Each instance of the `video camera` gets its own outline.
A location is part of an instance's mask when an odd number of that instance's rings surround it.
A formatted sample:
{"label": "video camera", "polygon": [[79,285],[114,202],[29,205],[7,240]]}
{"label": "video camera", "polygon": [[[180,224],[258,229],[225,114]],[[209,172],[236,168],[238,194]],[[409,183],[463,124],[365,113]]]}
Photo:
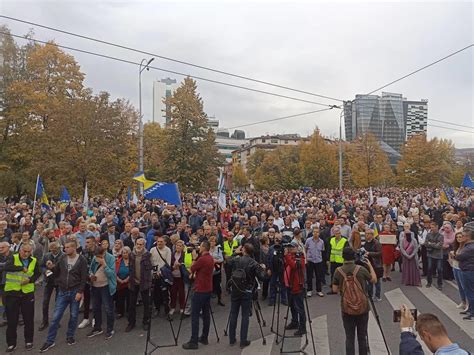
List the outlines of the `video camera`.
{"label": "video camera", "polygon": [[367,261],[367,252],[364,247],[357,249],[355,253],[355,261],[356,263],[364,265]]}
{"label": "video camera", "polygon": [[189,244],[187,247],[187,253],[191,253],[193,250],[197,250],[195,251],[199,252],[199,243],[194,243],[196,244]]}

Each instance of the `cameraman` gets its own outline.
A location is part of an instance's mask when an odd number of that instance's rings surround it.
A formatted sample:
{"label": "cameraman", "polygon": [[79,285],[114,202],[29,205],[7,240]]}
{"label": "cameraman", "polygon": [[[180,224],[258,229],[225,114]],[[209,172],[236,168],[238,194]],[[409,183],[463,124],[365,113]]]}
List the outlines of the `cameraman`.
{"label": "cameraman", "polygon": [[375,284],[375,299],[374,299],[373,284],[369,282],[368,285],[368,293],[370,298],[376,301],[381,301],[381,283],[380,279],[383,275],[383,270],[381,256],[382,256],[381,245],[378,240],[374,238],[375,233],[373,229],[367,229],[366,232],[366,240],[364,244],[365,254],[368,258],[376,273],[377,278],[377,282]]}
{"label": "cameraman", "polygon": [[292,320],[285,328],[287,330],[297,329],[293,336],[301,336],[306,334],[306,318],[304,306],[304,286],[305,264],[304,254],[297,251],[299,246],[297,242],[293,241],[287,249],[286,247],[284,251],[285,259],[285,276],[284,274],[285,284],[288,288],[288,294]]}
{"label": "cameraman", "polygon": [[269,306],[273,306],[276,300],[278,288],[280,288],[280,296],[281,302],[285,305],[287,305],[287,293],[283,286],[283,258],[282,235],[279,233],[277,233],[274,239],[274,244],[269,248],[267,265],[269,266],[267,273],[270,278],[270,297]]}
{"label": "cameraman", "polygon": [[256,278],[263,282],[265,275],[265,265],[257,263],[251,256],[254,252],[252,244],[247,243],[241,247],[242,256],[233,256],[228,263],[232,269],[231,288],[231,305],[229,327],[229,337],[230,345],[236,344],[236,329],[239,310],[241,308],[242,316],[240,334],[240,349],[247,346],[251,343],[247,338],[248,334],[249,318],[251,312],[252,300]]}
{"label": "cameraman", "polygon": [[[377,277],[373,268],[368,258],[366,262],[369,271],[364,267],[355,264],[356,253],[350,246],[343,249],[342,255],[344,262],[342,266],[336,269],[332,282],[332,290],[335,294],[341,291],[341,302],[342,318],[346,336],[346,355],[355,355],[355,333],[357,328],[358,347],[360,355],[365,355],[368,353],[367,340],[368,338],[367,333],[369,314],[368,298],[366,287],[367,282],[376,283]],[[359,296],[356,300],[350,299],[351,294]],[[352,284],[347,282],[351,279],[355,280]],[[351,284],[353,288],[348,291]],[[358,292],[362,289],[362,295]]]}

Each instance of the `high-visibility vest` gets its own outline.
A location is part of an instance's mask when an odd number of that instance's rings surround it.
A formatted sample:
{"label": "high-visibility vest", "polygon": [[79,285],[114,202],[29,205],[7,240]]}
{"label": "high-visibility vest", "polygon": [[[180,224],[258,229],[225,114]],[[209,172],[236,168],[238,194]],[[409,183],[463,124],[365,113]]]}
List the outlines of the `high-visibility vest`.
{"label": "high-visibility vest", "polygon": [[332,237],[330,241],[331,248],[330,261],[331,262],[338,263],[342,264],[344,261],[342,254],[342,252],[347,241],[347,239],[343,237],[342,236],[338,243],[336,240],[336,237]]}
{"label": "high-visibility vest", "polygon": [[238,247],[238,241],[235,239],[232,240],[232,245],[230,245],[228,240],[224,241],[224,256],[231,256],[233,255],[234,249]]}
{"label": "high-visibility vest", "polygon": [[189,271],[192,263],[192,254],[187,252],[187,248],[184,248],[184,262],[185,266]]}
{"label": "high-visibility vest", "polygon": [[[29,263],[27,272],[22,271],[14,272],[7,272],[5,280],[6,280],[4,291],[6,292],[11,291],[21,291],[24,293],[33,293],[35,288],[34,281],[24,285],[21,285],[21,282],[25,280],[29,280],[30,277],[33,276],[37,260],[35,257],[31,257],[31,262]],[[14,261],[14,265],[23,267],[24,266],[20,258],[19,254],[13,254]]]}

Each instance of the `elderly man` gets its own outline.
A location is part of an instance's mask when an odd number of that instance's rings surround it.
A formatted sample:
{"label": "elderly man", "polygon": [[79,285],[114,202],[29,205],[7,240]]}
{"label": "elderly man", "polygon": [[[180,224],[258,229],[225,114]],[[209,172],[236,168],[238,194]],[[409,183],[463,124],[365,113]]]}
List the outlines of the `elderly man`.
{"label": "elderly man", "polygon": [[[340,227],[336,225],[333,229],[334,236],[331,237],[329,244],[330,266],[331,280],[333,279],[334,273],[337,268],[343,265],[344,261],[342,254],[342,252],[347,242],[346,238],[342,237]],[[335,292],[331,290],[326,294],[335,294]]]}
{"label": "elderly man", "polygon": [[144,234],[140,232],[139,228],[135,227],[133,228],[132,228],[130,232],[130,236],[129,236],[123,240],[124,246],[128,246],[132,251],[134,247],[135,247],[137,239],[141,238],[145,238]]}
{"label": "elderly man", "polygon": [[2,319],[0,323],[0,327],[4,326],[7,324],[4,320],[6,316],[4,313],[4,297],[5,277],[5,273],[2,271],[7,262],[13,255],[10,250],[10,246],[8,242],[0,242],[0,315]]}

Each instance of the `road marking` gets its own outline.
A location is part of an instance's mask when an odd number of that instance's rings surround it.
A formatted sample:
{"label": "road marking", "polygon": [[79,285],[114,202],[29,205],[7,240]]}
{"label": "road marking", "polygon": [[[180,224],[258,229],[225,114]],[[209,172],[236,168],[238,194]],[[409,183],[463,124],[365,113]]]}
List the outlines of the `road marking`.
{"label": "road marking", "polygon": [[459,289],[458,285],[454,282],[449,280],[445,280],[445,282],[449,284],[456,289],[459,290]]}
{"label": "road marking", "polygon": [[242,350],[241,355],[254,355],[252,354],[270,355],[271,353],[275,338],[275,334],[270,334],[266,336],[265,337],[266,341],[266,345],[263,345],[262,341],[262,337],[255,340],[252,340],[251,344],[247,347]]}
{"label": "road marking", "polygon": [[388,354],[382,334],[380,329],[377,323],[375,316],[372,311],[369,312],[368,333],[369,345],[371,354]]}
{"label": "road marking", "polygon": [[[412,309],[416,308],[406,296],[400,288],[397,288],[390,291],[384,293],[384,295],[392,306],[393,310],[399,310],[401,305],[404,304],[409,308]],[[431,354],[430,350],[427,347],[423,341],[419,340],[419,342],[422,346],[423,350],[425,354]]]}
{"label": "road marking", "polygon": [[[313,331],[314,340],[315,342],[316,354],[321,355],[330,355],[329,339],[328,332],[327,315],[323,315],[316,318],[312,319],[311,327]],[[309,342],[305,349],[305,353],[310,354],[314,354],[313,347],[310,330],[308,328],[308,338]],[[301,346],[304,347],[306,337],[302,337],[301,342]]]}
{"label": "road marking", "polygon": [[419,288],[420,292],[424,294],[427,298],[441,310],[463,331],[470,336],[471,339],[474,339],[474,328],[471,323],[463,320],[463,315],[459,314],[459,309],[456,308],[456,303],[451,300],[450,298],[440,291],[433,286],[430,288],[426,288],[426,280],[423,279],[422,282],[423,287]]}

